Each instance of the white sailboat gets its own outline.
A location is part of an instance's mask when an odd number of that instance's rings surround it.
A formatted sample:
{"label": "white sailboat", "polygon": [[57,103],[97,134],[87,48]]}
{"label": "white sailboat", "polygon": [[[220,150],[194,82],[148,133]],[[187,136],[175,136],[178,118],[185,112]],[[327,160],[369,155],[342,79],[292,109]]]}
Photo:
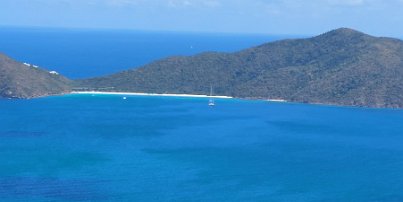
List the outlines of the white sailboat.
{"label": "white sailboat", "polygon": [[209,101],[208,106],[212,106],[210,107],[215,106],[215,104],[214,100],[212,96],[213,96],[213,89],[211,85],[210,88],[210,97]]}

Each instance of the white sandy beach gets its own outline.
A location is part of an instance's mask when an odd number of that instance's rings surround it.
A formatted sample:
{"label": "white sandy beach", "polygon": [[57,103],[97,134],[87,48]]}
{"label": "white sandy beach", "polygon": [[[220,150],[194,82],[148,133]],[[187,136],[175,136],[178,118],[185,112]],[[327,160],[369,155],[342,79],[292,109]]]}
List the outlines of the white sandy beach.
{"label": "white sandy beach", "polygon": [[185,97],[204,98],[212,98],[227,99],[231,99],[234,97],[226,96],[212,96],[204,95],[184,94],[161,94],[149,93],[145,93],[125,92],[112,92],[92,91],[75,91],[70,94],[80,94],[99,95],[122,95],[131,96],[129,95],[138,96],[157,96],[176,97]]}
{"label": "white sandy beach", "polygon": [[289,102],[287,100],[281,99],[269,99],[266,101],[273,102]]}

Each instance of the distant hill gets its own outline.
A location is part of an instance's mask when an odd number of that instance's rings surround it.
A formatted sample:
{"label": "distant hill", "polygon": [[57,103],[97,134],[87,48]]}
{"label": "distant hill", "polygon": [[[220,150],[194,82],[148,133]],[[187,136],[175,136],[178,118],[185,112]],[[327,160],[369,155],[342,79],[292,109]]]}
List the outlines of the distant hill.
{"label": "distant hill", "polygon": [[71,92],[71,84],[76,88],[83,88],[106,91],[121,91],[155,93],[171,93],[208,94],[212,84],[216,95],[226,95],[241,98],[272,99],[282,99],[296,102],[359,106],[403,108],[403,41],[396,39],[371,36],[351,29],[341,28],[307,39],[284,40],[270,43],[233,53],[224,53],[210,52],[188,57],[171,57],[157,61],[142,67],[107,76],[76,81],[72,82],[64,77],[33,66],[20,63],[0,54],[0,97],[13,98],[30,98]]}
{"label": "distant hill", "polygon": [[181,93],[208,94],[210,85],[214,85],[215,94],[232,96],[241,98],[282,99],[298,102],[377,107],[403,107],[403,41],[390,38],[374,37],[351,29],[341,28],[315,37],[306,39],[286,40],[270,43],[233,53],[221,53],[211,52],[188,57],[174,57],[163,59],[136,69],[126,71],[108,76],[78,81],[75,86],[80,87],[99,88],[114,87],[113,91],[124,91],[158,93]]}
{"label": "distant hill", "polygon": [[58,94],[67,93],[71,91],[70,87],[71,81],[62,76],[55,74],[57,73],[52,74],[38,67],[34,67],[33,65],[23,64],[12,59],[0,53],[0,97],[5,98],[31,98],[51,95]]}

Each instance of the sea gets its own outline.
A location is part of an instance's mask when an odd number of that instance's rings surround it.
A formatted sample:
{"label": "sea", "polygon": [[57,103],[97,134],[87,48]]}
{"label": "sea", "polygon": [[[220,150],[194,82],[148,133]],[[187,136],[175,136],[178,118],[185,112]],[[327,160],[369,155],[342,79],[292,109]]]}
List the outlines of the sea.
{"label": "sea", "polygon": [[[278,201],[282,202],[339,201],[369,202],[374,201],[403,201],[403,110],[344,107],[233,99],[215,99],[216,106],[210,108],[206,98],[130,96],[123,100],[122,95],[66,95],[26,100],[0,99],[0,201],[163,201]],[[130,31],[80,30],[48,30],[8,28],[0,32],[0,50],[19,60],[52,68],[74,78],[90,77],[118,71],[127,67],[136,67],[156,59],[173,55],[190,55],[205,51],[236,51],[275,38],[268,36],[179,33],[150,33]]]}

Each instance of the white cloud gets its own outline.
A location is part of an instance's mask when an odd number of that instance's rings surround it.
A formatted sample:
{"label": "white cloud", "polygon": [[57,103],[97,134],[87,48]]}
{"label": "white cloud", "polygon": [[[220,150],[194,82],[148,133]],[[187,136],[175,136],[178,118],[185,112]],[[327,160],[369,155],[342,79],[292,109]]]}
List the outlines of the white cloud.
{"label": "white cloud", "polygon": [[205,6],[213,8],[220,7],[222,5],[220,1],[216,0],[204,0],[206,1],[202,1],[202,2]]}
{"label": "white cloud", "polygon": [[166,30],[176,30],[236,32],[317,33],[321,31],[339,27],[350,27],[373,33],[403,31],[398,25],[403,24],[403,15],[401,11],[403,0],[0,0],[0,24],[4,24],[79,27],[100,27]]}
{"label": "white cloud", "polygon": [[189,0],[168,0],[167,2],[169,7],[178,8],[191,6],[192,4],[193,3]]}

